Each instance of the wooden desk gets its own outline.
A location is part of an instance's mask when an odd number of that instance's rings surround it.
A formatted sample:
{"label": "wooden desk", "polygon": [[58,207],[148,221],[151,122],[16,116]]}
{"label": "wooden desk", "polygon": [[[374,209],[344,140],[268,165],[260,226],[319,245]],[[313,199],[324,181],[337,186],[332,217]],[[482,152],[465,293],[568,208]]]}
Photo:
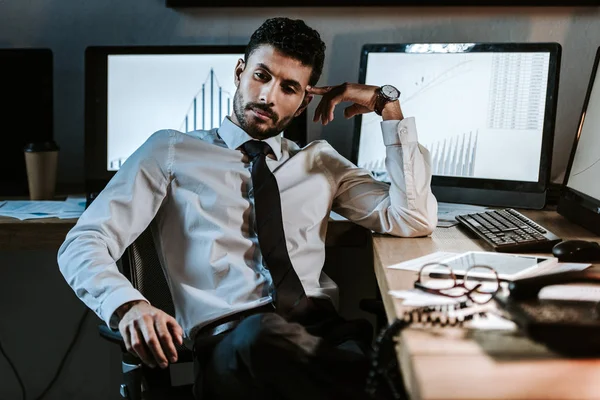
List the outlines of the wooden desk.
{"label": "wooden desk", "polygon": [[[437,400],[442,399],[600,399],[600,359],[568,359],[562,358],[517,333],[496,331],[470,331],[457,328],[439,328],[430,330],[407,329],[402,334],[396,349],[407,389],[411,399]],[[375,234],[373,246],[376,274],[389,320],[402,313],[401,301],[388,295],[389,289],[410,289],[416,277],[416,272],[386,269],[391,265],[438,251],[452,251],[456,252],[488,250],[480,240],[475,240],[461,228],[457,226],[450,228],[437,228],[431,238],[403,239]],[[569,222],[554,211],[521,211],[526,215],[565,239],[599,240],[597,236]]]}
{"label": "wooden desk", "polygon": [[[77,222],[77,218],[69,219],[48,218],[42,219],[21,220],[0,216],[0,250],[29,250],[58,249],[63,242],[67,233]],[[338,221],[330,220],[326,240],[326,246],[364,246],[371,239],[369,231],[347,221]]]}
{"label": "wooden desk", "polygon": [[78,219],[63,219],[53,218],[26,220],[22,221],[14,218],[0,216],[0,250],[31,250],[58,249],[64,240],[67,233],[75,224]]}

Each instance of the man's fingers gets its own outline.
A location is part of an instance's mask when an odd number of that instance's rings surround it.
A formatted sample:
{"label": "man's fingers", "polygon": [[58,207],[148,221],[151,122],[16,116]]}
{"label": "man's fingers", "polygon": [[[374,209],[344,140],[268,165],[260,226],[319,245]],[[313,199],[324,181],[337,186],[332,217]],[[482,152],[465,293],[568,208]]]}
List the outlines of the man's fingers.
{"label": "man's fingers", "polygon": [[160,367],[164,368],[168,365],[168,361],[162,349],[161,344],[155,331],[153,322],[152,317],[146,316],[143,323],[140,324],[140,329],[143,336],[148,347],[154,358]]}
{"label": "man's fingers", "polygon": [[325,118],[324,123],[325,125],[332,121],[334,118],[334,111],[336,106],[343,100],[342,96],[338,95],[334,97],[328,102],[325,114]]}
{"label": "man's fingers", "polygon": [[163,351],[168,358],[172,362],[177,362],[177,351],[175,347],[173,338],[168,328],[165,320],[156,320],[155,325],[156,333],[158,337]]}
{"label": "man's fingers", "polygon": [[316,87],[308,86],[306,88],[307,93],[313,94],[322,95],[327,93],[332,90],[333,86]]}
{"label": "man's fingers", "polygon": [[353,104],[345,108],[344,113],[345,118],[349,119],[356,115],[366,113],[371,111],[369,108],[356,103]]}
{"label": "man's fingers", "polygon": [[154,360],[150,356],[144,339],[137,329],[134,325],[130,325],[128,330],[129,332],[129,336],[131,339],[131,348],[133,349],[133,353],[137,356],[146,364],[152,367],[156,365]]}
{"label": "man's fingers", "polygon": [[177,323],[175,319],[172,319],[167,321],[167,325],[170,330],[171,333],[178,345],[183,345],[183,330],[179,324]]}
{"label": "man's fingers", "polygon": [[320,116],[320,111],[322,107],[323,101],[324,100],[321,100],[315,109],[315,112],[313,118],[313,122],[317,122],[319,120]]}
{"label": "man's fingers", "polygon": [[125,325],[123,329],[119,328],[122,337],[127,351],[132,354],[137,356],[132,347],[131,338],[131,334],[130,336],[129,330]]}

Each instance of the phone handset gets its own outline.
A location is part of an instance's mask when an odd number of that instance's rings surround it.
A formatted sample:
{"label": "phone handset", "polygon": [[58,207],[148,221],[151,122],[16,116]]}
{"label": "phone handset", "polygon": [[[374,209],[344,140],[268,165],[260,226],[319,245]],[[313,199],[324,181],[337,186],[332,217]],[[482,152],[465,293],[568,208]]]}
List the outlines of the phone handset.
{"label": "phone handset", "polygon": [[581,271],[568,271],[523,278],[514,280],[509,283],[509,287],[510,293],[509,297],[515,300],[525,300],[537,297],[541,289],[547,286],[554,285],[574,283],[600,283],[600,271],[588,270]]}

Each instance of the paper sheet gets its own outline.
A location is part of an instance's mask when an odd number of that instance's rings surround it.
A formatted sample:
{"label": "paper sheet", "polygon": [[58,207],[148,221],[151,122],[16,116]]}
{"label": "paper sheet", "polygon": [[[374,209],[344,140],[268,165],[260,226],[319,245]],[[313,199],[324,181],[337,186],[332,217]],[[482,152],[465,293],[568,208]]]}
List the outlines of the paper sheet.
{"label": "paper sheet", "polygon": [[411,260],[391,265],[386,268],[395,269],[409,270],[418,272],[423,265],[430,262],[437,262],[455,255],[459,253],[449,252],[443,252],[435,252],[428,255]]}
{"label": "paper sheet", "polygon": [[[552,273],[571,271],[581,271],[591,266],[589,263],[562,263],[558,262],[553,258],[549,258],[548,262],[538,264],[538,266],[513,275],[512,279],[522,278],[532,276],[537,276]],[[422,266],[428,263],[447,260],[460,254],[461,253],[445,252],[440,251],[421,257],[389,266],[386,268],[395,269],[408,270],[418,272]],[[510,256],[515,256],[515,254],[489,252],[499,257],[503,255]],[[529,254],[524,256],[531,257]]]}
{"label": "paper sheet", "polygon": [[14,218],[21,220],[47,218],[52,218],[57,217],[62,219],[69,218],[77,218],[84,212],[86,201],[84,196],[70,196],[64,201],[28,201],[24,200],[12,201],[4,201],[0,202],[0,216],[4,216]]}
{"label": "paper sheet", "polygon": [[466,299],[466,297],[458,298],[452,298],[428,293],[418,289],[413,289],[409,290],[390,290],[389,294],[394,297],[399,299],[403,299],[402,305],[407,306],[416,307],[429,306],[442,305],[455,304]]}
{"label": "paper sheet", "polygon": [[478,206],[466,204],[446,203],[442,202],[438,202],[438,227],[450,227],[458,224],[455,218],[457,215],[475,213],[484,211],[488,209],[487,207]]}
{"label": "paper sheet", "polygon": [[86,198],[83,196],[69,196],[63,204],[63,207],[58,215],[58,218],[63,219],[74,218],[78,218],[84,212],[86,204]]}
{"label": "paper sheet", "polygon": [[0,208],[0,215],[5,215],[5,213],[16,214],[57,214],[61,211],[65,201],[6,201]]}

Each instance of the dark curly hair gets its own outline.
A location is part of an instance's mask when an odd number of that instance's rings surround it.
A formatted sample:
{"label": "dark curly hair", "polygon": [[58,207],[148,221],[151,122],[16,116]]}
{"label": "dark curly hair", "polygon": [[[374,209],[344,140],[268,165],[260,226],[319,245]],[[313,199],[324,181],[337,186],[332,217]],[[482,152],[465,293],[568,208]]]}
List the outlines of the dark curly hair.
{"label": "dark curly hair", "polygon": [[245,51],[245,60],[247,61],[252,52],[262,45],[270,45],[282,53],[301,62],[304,65],[313,67],[309,82],[310,85],[316,85],[322,72],[324,60],[325,45],[317,31],[307,26],[304,21],[298,19],[294,20],[281,17],[266,20],[252,35]]}

